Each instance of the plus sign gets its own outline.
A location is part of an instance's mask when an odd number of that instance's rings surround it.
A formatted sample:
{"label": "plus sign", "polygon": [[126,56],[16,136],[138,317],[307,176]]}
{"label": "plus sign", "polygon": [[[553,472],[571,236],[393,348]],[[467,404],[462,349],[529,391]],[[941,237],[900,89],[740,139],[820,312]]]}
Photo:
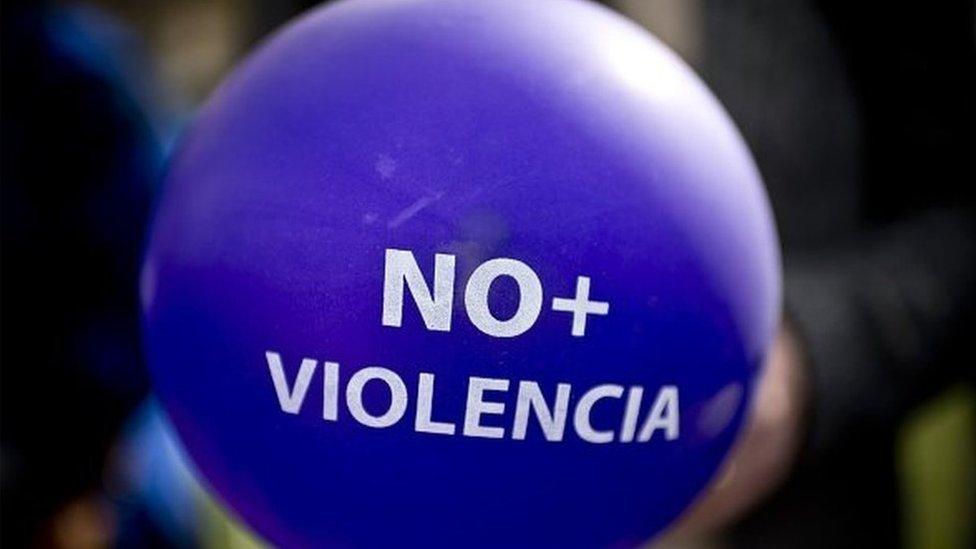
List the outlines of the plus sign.
{"label": "plus sign", "polygon": [[553,311],[569,312],[573,313],[572,336],[581,337],[585,335],[587,314],[602,315],[607,315],[609,310],[609,302],[589,301],[590,278],[578,275],[575,298],[554,298],[552,305]]}

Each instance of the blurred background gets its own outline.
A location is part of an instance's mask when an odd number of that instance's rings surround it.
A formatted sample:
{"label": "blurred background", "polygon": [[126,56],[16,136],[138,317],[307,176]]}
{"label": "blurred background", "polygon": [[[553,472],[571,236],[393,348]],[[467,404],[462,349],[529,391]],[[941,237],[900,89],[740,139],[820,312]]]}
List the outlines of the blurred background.
{"label": "blurred background", "polygon": [[[703,546],[779,546],[792,535],[805,535],[813,546],[865,545],[940,548],[976,547],[976,407],[970,346],[953,344],[971,334],[972,188],[974,181],[974,15],[972,2],[908,2],[896,6],[852,7],[843,2],[778,0],[616,0],[604,2],[654,32],[699,72],[730,111],[753,151],[769,187],[785,247],[788,276],[828,312],[812,314],[801,302],[796,319],[802,333],[810,314],[862,316],[867,306],[870,319],[849,329],[872,334],[869,352],[822,337],[823,330],[807,334],[818,383],[849,383],[859,405],[834,405],[841,434],[807,452],[789,485],[767,505]],[[168,152],[200,103],[243,56],[278,26],[316,3],[286,0],[98,0],[87,2],[4,2],[2,20],[2,238],[0,335],[0,541],[4,547],[206,546],[247,548],[258,544],[196,485],[151,397],[139,347],[137,272],[148,219]],[[860,266],[836,270],[842,252],[883,273],[892,265],[911,265],[905,278],[875,279],[872,288],[909,287],[910,299],[874,298],[851,302],[809,288],[849,288],[866,278]],[[860,377],[832,374],[830,368],[861,372],[845,358],[856,355],[891,368]],[[890,391],[856,391],[879,375],[895,380]],[[897,312],[907,307],[913,312],[907,328]]]}

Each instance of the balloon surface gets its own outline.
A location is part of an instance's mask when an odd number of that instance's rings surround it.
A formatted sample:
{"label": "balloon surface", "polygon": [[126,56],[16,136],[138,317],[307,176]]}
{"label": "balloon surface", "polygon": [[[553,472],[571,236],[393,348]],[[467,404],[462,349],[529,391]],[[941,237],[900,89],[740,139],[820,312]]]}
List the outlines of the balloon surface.
{"label": "balloon surface", "polygon": [[170,165],[141,278],[146,341],[157,393],[201,476],[212,491],[261,536],[282,546],[594,547],[639,545],[675,520],[713,476],[738,434],[780,312],[780,272],[776,234],[759,175],[738,131],[705,86],[673,53],[637,26],[596,5],[566,0],[365,0],[340,2],[311,12],[274,35],[235,71],[203,107]]}

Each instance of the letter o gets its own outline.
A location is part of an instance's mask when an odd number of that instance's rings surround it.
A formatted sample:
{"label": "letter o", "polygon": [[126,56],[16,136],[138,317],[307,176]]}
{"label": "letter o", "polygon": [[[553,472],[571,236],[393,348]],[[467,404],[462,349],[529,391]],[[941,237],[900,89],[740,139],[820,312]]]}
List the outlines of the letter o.
{"label": "letter o", "polygon": [[[496,258],[483,263],[472,273],[466,285],[464,301],[467,314],[473,325],[483,332],[494,337],[507,338],[518,336],[532,327],[540,314],[543,299],[541,282],[535,272],[523,262],[508,258]],[[519,288],[520,296],[518,309],[512,317],[506,320],[500,320],[493,316],[488,305],[488,295],[491,285],[498,276],[509,276],[515,280]]]}
{"label": "letter o", "polygon": [[[356,372],[350,379],[347,385],[346,392],[347,406],[351,415],[360,423],[369,427],[380,428],[388,427],[398,422],[403,416],[406,410],[407,402],[407,389],[402,379],[393,371],[380,367],[367,367]],[[369,413],[365,408],[362,401],[362,392],[366,383],[374,379],[382,380],[389,387],[391,394],[390,407],[381,416],[375,416]]]}

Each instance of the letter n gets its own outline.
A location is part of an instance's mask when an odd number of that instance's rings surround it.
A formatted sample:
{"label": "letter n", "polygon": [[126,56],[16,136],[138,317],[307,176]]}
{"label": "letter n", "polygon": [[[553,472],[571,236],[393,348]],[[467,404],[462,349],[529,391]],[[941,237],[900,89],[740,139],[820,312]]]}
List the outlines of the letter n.
{"label": "letter n", "polygon": [[455,269],[455,256],[447,254],[435,254],[435,265],[433,295],[412,253],[408,250],[386,249],[385,265],[382,326],[400,327],[402,323],[404,296],[404,281],[412,296],[427,329],[434,331],[450,331],[453,301]]}

